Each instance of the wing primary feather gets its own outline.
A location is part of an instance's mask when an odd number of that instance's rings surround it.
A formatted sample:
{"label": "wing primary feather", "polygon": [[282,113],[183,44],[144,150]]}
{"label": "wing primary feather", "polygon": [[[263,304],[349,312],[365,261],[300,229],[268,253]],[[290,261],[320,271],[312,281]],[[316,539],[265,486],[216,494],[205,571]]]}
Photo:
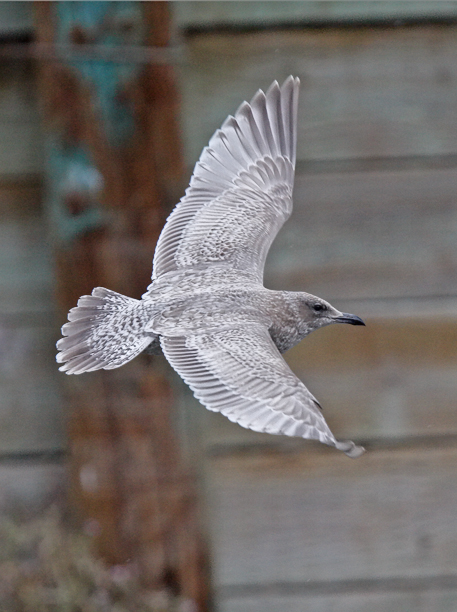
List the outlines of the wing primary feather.
{"label": "wing primary feather", "polygon": [[[236,118],[241,131],[246,130],[259,150],[259,156],[267,155],[269,152],[268,146],[258,126],[251,107],[247,102],[240,110],[238,114],[237,112]],[[242,126],[244,122],[246,126]],[[257,157],[256,155],[253,160]]]}
{"label": "wing primary feather", "polygon": [[285,154],[284,148],[281,144],[281,131],[282,123],[281,94],[278,83],[276,80],[268,90],[266,96],[266,108],[268,116],[268,123],[271,127],[272,135],[274,139],[276,147],[276,153],[275,157]]}
{"label": "wing primary feather", "polygon": [[259,90],[252,100],[251,105],[253,116],[269,148],[270,155],[278,156],[278,152],[275,141],[270,124],[266,103],[266,97],[263,91]]}
{"label": "wing primary feather", "polygon": [[227,123],[226,129],[231,130],[245,152],[247,157],[247,161],[248,165],[252,163],[261,153],[260,149],[257,146],[257,151],[255,148],[256,143],[254,138],[251,138],[251,142],[245,137],[237,119],[230,117],[230,121],[225,123]]}

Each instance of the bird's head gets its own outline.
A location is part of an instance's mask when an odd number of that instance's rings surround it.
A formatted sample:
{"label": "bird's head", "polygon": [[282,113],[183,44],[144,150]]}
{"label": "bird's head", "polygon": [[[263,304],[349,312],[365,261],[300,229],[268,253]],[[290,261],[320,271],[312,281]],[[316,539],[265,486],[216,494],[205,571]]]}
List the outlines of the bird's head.
{"label": "bird's head", "polygon": [[310,330],[325,326],[334,323],[346,323],[354,325],[365,325],[364,321],[359,317],[355,315],[341,312],[335,308],[329,303],[322,299],[309,294],[301,294],[300,305],[300,317],[304,323],[308,325]]}

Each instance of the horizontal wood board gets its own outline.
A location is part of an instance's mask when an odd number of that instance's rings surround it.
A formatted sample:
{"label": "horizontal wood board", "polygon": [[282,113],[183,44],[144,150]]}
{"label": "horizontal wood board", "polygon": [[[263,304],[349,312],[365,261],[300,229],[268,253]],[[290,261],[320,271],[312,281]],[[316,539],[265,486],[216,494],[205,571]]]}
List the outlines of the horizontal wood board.
{"label": "horizontal wood board", "polygon": [[362,593],[350,593],[323,595],[263,595],[243,597],[230,597],[222,600],[218,607],[218,612],[278,612],[278,610],[286,610],[292,612],[425,612],[455,612],[457,605],[457,590],[453,588],[442,589],[438,588],[415,590],[411,592],[386,592],[381,584],[378,592],[366,594]]}
{"label": "horizontal wood board", "polygon": [[260,32],[195,35],[186,40],[186,63],[181,71],[182,87],[182,119],[188,163],[193,164],[213,133],[244,99],[249,100],[258,88],[267,88],[275,78],[280,82],[290,74],[300,77],[302,83],[298,122],[298,160],[325,160],[454,154],[457,150],[457,26],[419,26],[409,28],[357,28]]}
{"label": "horizontal wood board", "polygon": [[[0,65],[0,175],[18,176],[42,172],[44,168],[43,145],[42,131],[37,99],[34,69],[32,62],[27,60],[10,60],[2,58]],[[17,3],[4,3],[0,8],[0,18],[5,5]],[[2,29],[0,24],[0,35]]]}
{"label": "horizontal wood board", "polygon": [[236,27],[262,27],[280,24],[290,25],[308,23],[333,23],[337,22],[383,20],[456,18],[457,14],[455,2],[436,0],[432,2],[402,1],[390,1],[339,0],[335,2],[321,1],[271,1],[261,4],[255,1],[189,1],[183,2],[170,2],[178,26],[186,28]]}
{"label": "horizontal wood board", "polygon": [[279,234],[273,245],[267,262],[266,275],[267,286],[293,290],[305,290],[328,299],[393,298],[457,295],[457,168],[447,169],[333,173],[297,176],[294,194],[294,209],[291,217]]}
{"label": "horizontal wood board", "polygon": [[[302,604],[327,594],[329,609],[340,610],[331,590],[350,595],[356,610],[361,609],[360,602],[375,601],[376,590],[384,591],[385,598],[382,606],[380,596],[374,609],[387,610],[387,603],[406,601],[404,610],[413,610],[412,601],[422,602],[418,610],[425,610],[426,597],[442,602],[434,611],[451,610],[445,602],[449,596],[456,605],[457,582],[445,577],[457,574],[457,530],[455,510],[457,477],[455,448],[371,451],[355,462],[334,451],[323,451],[317,447],[287,454],[269,453],[212,458],[208,468],[211,487],[210,494],[215,577],[226,610],[240,610],[229,605],[229,599],[248,598],[248,610],[261,610],[252,603],[254,594],[272,610],[272,602],[301,600]],[[325,603],[320,603],[305,609],[325,610]],[[441,596],[424,593],[442,588]],[[348,610],[341,595],[342,610]]]}
{"label": "horizontal wood board", "polygon": [[52,250],[47,237],[47,227],[40,208],[42,194],[40,186],[32,181],[15,183],[0,183],[0,423],[0,456],[11,453],[45,452],[63,448],[65,444],[64,427],[65,416],[62,411],[60,383],[55,360],[55,343],[58,338],[59,323],[55,314]]}
{"label": "horizontal wood board", "polygon": [[38,509],[46,507],[62,497],[67,470],[65,466],[56,462],[23,461],[0,462],[0,513],[4,512],[10,514],[14,511],[17,515],[18,511],[26,515],[36,513]]}

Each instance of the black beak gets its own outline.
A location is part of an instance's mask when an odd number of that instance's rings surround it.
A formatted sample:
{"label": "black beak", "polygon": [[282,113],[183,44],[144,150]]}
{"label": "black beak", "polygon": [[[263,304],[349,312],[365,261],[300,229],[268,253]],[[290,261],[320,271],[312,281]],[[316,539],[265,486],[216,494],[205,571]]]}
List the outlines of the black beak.
{"label": "black beak", "polygon": [[342,313],[342,315],[334,318],[334,321],[340,323],[345,323],[353,325],[365,325],[364,321],[359,317],[355,315],[346,313]]}

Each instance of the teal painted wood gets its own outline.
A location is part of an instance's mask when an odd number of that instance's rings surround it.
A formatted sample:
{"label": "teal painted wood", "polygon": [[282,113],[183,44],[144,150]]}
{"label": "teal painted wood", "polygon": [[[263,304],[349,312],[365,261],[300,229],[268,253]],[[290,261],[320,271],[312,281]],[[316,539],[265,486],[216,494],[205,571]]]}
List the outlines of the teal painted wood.
{"label": "teal painted wood", "polygon": [[[122,45],[139,45],[144,44],[145,35],[141,3],[132,1],[121,2],[111,1],[96,1],[92,2],[77,1],[73,2],[57,2],[56,43],[69,44],[78,41],[110,47],[119,47],[119,54],[122,59]],[[137,75],[142,68],[141,64],[129,62],[111,62],[98,59],[73,59],[67,64],[78,72],[94,92],[93,99],[104,123],[105,132],[111,144],[119,146],[125,144],[133,134],[134,128],[133,109],[125,102],[125,98],[122,94],[124,89]]]}
{"label": "teal painted wood", "polygon": [[47,182],[46,196],[48,213],[54,233],[54,237],[60,242],[69,244],[77,237],[92,230],[103,227],[105,220],[105,215],[100,205],[99,197],[103,184],[103,179],[95,164],[89,151],[83,143],[74,143],[68,147],[59,137],[47,139]]}
{"label": "teal painted wood", "polygon": [[[104,215],[98,198],[103,187],[103,179],[87,143],[69,136],[65,127],[47,135],[47,203],[56,239],[69,245],[76,237],[104,225]],[[95,112],[95,120],[100,122],[101,129],[109,147],[116,149],[126,146],[134,134],[135,126],[134,110],[125,91],[137,77],[142,65],[134,62],[122,61],[111,62],[102,59],[66,57],[62,55],[61,64],[75,76],[83,91],[91,91],[91,104]],[[132,1],[120,2],[57,2],[55,10],[55,24],[56,43],[64,45],[93,44],[118,48],[121,60],[123,45],[139,45],[145,43],[145,31],[142,15],[141,3]],[[68,100],[69,104],[78,104],[77,100]]]}

